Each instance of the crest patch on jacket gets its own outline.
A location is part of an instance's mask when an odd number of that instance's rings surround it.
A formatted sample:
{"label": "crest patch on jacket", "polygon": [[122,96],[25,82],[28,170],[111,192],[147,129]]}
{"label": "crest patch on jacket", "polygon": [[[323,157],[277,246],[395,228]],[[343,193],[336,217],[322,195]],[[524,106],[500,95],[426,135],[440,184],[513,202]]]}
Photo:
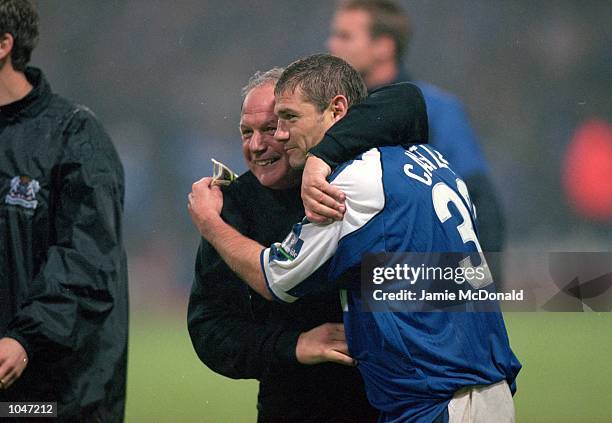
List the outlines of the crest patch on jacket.
{"label": "crest patch on jacket", "polygon": [[36,195],[40,189],[40,186],[38,181],[27,176],[15,176],[10,183],[10,190],[5,199],[5,203],[7,204],[20,206],[29,209],[36,209],[38,202],[36,199]]}

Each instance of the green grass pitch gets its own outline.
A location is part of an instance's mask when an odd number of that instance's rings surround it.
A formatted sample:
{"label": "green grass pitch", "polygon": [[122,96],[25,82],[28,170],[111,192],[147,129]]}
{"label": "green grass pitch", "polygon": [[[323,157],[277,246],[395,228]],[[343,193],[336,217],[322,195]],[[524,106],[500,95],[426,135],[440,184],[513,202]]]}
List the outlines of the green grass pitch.
{"label": "green grass pitch", "polygon": [[[518,390],[515,400],[518,422],[552,423],[575,422],[587,423],[612,422],[612,313],[507,313],[505,317],[512,346],[523,364],[518,380]],[[193,351],[183,319],[175,316],[152,318],[139,314],[132,319],[129,358],[127,422],[200,422],[204,423],[255,422],[256,414],[255,410],[257,383],[253,381],[234,381],[215,374],[202,365]]]}

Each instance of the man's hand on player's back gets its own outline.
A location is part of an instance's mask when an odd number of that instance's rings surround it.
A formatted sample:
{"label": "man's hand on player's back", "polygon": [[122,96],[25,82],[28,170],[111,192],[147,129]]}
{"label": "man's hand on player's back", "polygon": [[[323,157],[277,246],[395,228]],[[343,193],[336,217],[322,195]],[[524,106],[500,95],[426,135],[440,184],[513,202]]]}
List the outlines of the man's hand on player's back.
{"label": "man's hand on player's back", "polygon": [[337,323],[326,323],[306,332],[300,334],[296,348],[296,356],[299,362],[308,365],[312,365],[327,362],[334,362],[340,364],[351,366],[356,365],[356,361],[349,355],[343,324]]}

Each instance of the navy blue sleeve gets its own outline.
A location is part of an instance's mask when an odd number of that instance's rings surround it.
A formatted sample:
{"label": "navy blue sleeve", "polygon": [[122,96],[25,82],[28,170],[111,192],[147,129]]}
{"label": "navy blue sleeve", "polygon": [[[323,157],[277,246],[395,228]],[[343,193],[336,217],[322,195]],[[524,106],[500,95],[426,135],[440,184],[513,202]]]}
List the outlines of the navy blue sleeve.
{"label": "navy blue sleeve", "polygon": [[346,116],[329,129],[320,143],[311,149],[310,153],[324,160],[332,169],[362,153],[376,147],[420,143],[427,143],[429,130],[427,112],[423,95],[420,89],[414,84],[404,82],[396,84],[385,86],[371,92],[365,101],[350,108]]}

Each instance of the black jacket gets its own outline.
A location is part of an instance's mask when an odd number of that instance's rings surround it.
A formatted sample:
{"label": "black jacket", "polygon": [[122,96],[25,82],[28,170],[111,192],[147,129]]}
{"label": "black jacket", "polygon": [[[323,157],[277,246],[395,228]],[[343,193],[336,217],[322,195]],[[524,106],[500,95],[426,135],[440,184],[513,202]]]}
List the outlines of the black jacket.
{"label": "black jacket", "polygon": [[84,107],[74,105],[54,94],[39,69],[27,68],[26,76],[34,88],[24,99],[0,108],[0,337],[12,337],[25,348],[30,361],[21,377],[10,389],[0,392],[0,401],[58,401],[59,421],[120,422],[124,415],[127,346],[128,301],[126,260],[122,244],[121,225],[124,191],[124,176],[121,164],[109,137],[92,113]]}
{"label": "black jacket", "polygon": [[[367,403],[362,380],[357,369],[329,363],[309,366],[299,364],[294,354],[299,334],[327,322],[341,322],[342,317],[338,292],[306,297],[293,304],[268,302],[252,291],[232,273],[209,244],[202,239],[197,257],[195,278],[189,302],[188,323],[191,340],[200,359],[213,370],[231,378],[255,378],[260,380],[258,403],[260,421],[285,422],[374,422],[378,413]],[[351,108],[347,116],[331,128],[323,142],[328,148],[326,156],[343,162],[379,144],[396,144],[404,142],[426,142],[428,137],[426,111],[420,90],[411,84],[401,84],[372,94],[366,102]],[[281,240],[290,232],[292,225],[300,221],[304,214],[299,187],[287,190],[273,190],[263,187],[251,173],[247,172],[224,191],[223,218],[245,235],[265,245]]]}

